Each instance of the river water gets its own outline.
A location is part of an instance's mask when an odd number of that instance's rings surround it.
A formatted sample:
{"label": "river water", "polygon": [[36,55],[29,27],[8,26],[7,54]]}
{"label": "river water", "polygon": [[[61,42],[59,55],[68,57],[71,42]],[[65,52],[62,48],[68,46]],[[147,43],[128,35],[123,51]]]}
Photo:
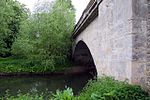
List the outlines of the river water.
{"label": "river water", "polygon": [[81,91],[88,81],[88,80],[92,78],[89,74],[85,73],[81,73],[83,74],[63,75],[39,76],[23,76],[5,77],[0,77],[0,97],[3,96],[4,96],[6,90],[9,90],[9,93],[15,97],[19,90],[20,91],[24,94],[25,93],[36,92],[41,93],[46,91],[51,92],[55,92],[57,89],[62,90],[68,87],[72,88],[75,95],[76,95]]}

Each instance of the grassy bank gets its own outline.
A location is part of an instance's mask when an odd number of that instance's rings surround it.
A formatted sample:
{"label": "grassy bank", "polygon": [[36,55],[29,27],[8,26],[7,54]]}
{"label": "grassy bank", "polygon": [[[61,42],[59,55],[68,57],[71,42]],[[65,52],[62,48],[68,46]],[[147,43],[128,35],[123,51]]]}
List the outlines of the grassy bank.
{"label": "grassy bank", "polygon": [[66,62],[66,66],[60,66],[60,65],[56,67],[54,68],[56,69],[52,69],[48,67],[37,65],[35,66],[33,63],[37,62],[35,61],[31,61],[27,59],[22,59],[10,57],[11,58],[0,58],[0,73],[20,73],[27,72],[31,73],[30,72],[34,73],[38,72],[36,73],[47,72],[61,71],[69,67],[70,66],[72,66],[72,64],[68,62],[67,64]]}
{"label": "grassy bank", "polygon": [[32,72],[33,69],[27,66],[25,66],[25,63],[27,63],[27,60],[23,59],[19,59],[9,58],[0,58],[0,72],[8,73],[17,72]]}
{"label": "grassy bank", "polygon": [[18,94],[18,96],[14,97],[7,94],[6,97],[2,98],[2,100],[150,100],[150,97],[147,92],[146,92],[139,86],[135,85],[131,85],[126,82],[121,82],[117,81],[112,78],[108,77],[104,77],[99,79],[98,79],[94,81],[90,81],[81,92],[78,96],[73,96],[73,92],[71,88],[70,90],[69,88],[63,91],[56,91],[56,93],[52,94],[51,94],[45,98],[43,93],[39,95],[37,94],[32,95],[30,94]]}

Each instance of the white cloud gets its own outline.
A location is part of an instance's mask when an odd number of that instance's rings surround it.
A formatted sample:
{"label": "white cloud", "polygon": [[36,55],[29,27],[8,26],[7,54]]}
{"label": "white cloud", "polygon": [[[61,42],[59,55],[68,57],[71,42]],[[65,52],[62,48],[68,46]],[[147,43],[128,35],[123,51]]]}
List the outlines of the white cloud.
{"label": "white cloud", "polygon": [[[75,7],[76,10],[76,21],[78,21],[82,13],[90,0],[72,0],[72,2]],[[36,2],[38,2],[39,0],[18,0],[19,2],[25,4],[27,8],[29,8],[30,10],[33,11],[33,8]],[[41,1],[41,0],[40,0]]]}

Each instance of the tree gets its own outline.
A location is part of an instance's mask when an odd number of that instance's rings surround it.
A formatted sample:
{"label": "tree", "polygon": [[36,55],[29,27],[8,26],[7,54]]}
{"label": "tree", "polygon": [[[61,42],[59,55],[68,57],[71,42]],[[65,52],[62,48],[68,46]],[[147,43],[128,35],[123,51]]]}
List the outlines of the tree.
{"label": "tree", "polygon": [[26,9],[25,9],[23,5],[22,6],[19,2],[12,0],[2,0],[0,3],[0,23],[1,21],[0,28],[0,56],[3,57],[9,56],[11,52],[11,49],[12,45],[16,38],[18,34],[20,27],[20,22],[27,17]]}
{"label": "tree", "polygon": [[[44,29],[41,33],[39,38],[40,42],[39,42],[38,46],[40,53],[38,54],[42,54],[39,56],[42,57],[42,61],[43,65],[47,66],[49,69],[49,66],[54,66],[52,67],[57,68],[57,66],[66,66],[67,58],[68,53],[71,46],[71,41],[70,39],[72,30],[73,30],[75,19],[75,11],[71,3],[71,0],[56,0],[54,3],[52,10],[47,16],[43,16],[45,17],[45,19],[43,18],[40,20],[44,19],[46,21],[42,21],[40,22],[44,22],[45,25],[41,26],[41,29]],[[41,15],[42,17],[42,14]]]}
{"label": "tree", "polygon": [[[50,7],[46,7],[48,8],[45,13],[45,7],[43,13],[41,9],[40,12],[37,12],[30,16],[30,18],[25,22],[21,24],[23,24],[20,32],[20,36],[17,39],[13,46],[13,50],[16,55],[20,55],[22,51],[22,55],[26,57],[23,58],[28,58],[31,63],[30,65],[35,67],[36,65],[39,69],[41,67],[40,71],[46,71],[58,69],[57,66],[66,66],[66,62],[68,61],[68,58],[67,58],[69,50],[71,46],[71,38],[70,40],[71,35],[75,22],[75,10],[72,4],[71,5],[71,0],[55,0],[52,4],[48,4],[52,6]],[[22,46],[28,47],[26,48],[28,49],[23,50]],[[21,50],[20,54],[18,54],[19,52],[17,51]]]}

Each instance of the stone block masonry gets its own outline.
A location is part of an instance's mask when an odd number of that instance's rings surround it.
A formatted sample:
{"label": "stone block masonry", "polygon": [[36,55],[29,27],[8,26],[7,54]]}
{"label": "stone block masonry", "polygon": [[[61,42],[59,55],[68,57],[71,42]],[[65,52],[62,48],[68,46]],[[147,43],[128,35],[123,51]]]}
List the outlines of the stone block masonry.
{"label": "stone block masonry", "polygon": [[83,30],[82,26],[80,26],[83,31],[80,31],[79,35],[78,36],[74,38],[74,49],[79,42],[79,41],[83,41],[88,47],[90,51],[94,61],[97,70],[98,76],[106,75],[115,77],[115,78],[119,80],[123,80],[128,79],[130,83],[137,84],[141,85],[144,88],[149,91],[150,91],[150,0],[103,0],[98,7],[98,15],[89,25],[85,25],[88,26]]}
{"label": "stone block masonry", "polygon": [[136,83],[141,85],[146,89],[150,91],[150,70],[150,64],[149,66],[150,60],[150,54],[149,56],[150,50],[150,46],[149,48],[150,40],[149,42],[150,36],[149,28],[150,22],[149,24],[150,18],[149,20],[150,8],[150,1],[148,0],[132,0],[132,13],[133,11],[132,18],[132,46],[133,44],[132,51],[132,83]]}

